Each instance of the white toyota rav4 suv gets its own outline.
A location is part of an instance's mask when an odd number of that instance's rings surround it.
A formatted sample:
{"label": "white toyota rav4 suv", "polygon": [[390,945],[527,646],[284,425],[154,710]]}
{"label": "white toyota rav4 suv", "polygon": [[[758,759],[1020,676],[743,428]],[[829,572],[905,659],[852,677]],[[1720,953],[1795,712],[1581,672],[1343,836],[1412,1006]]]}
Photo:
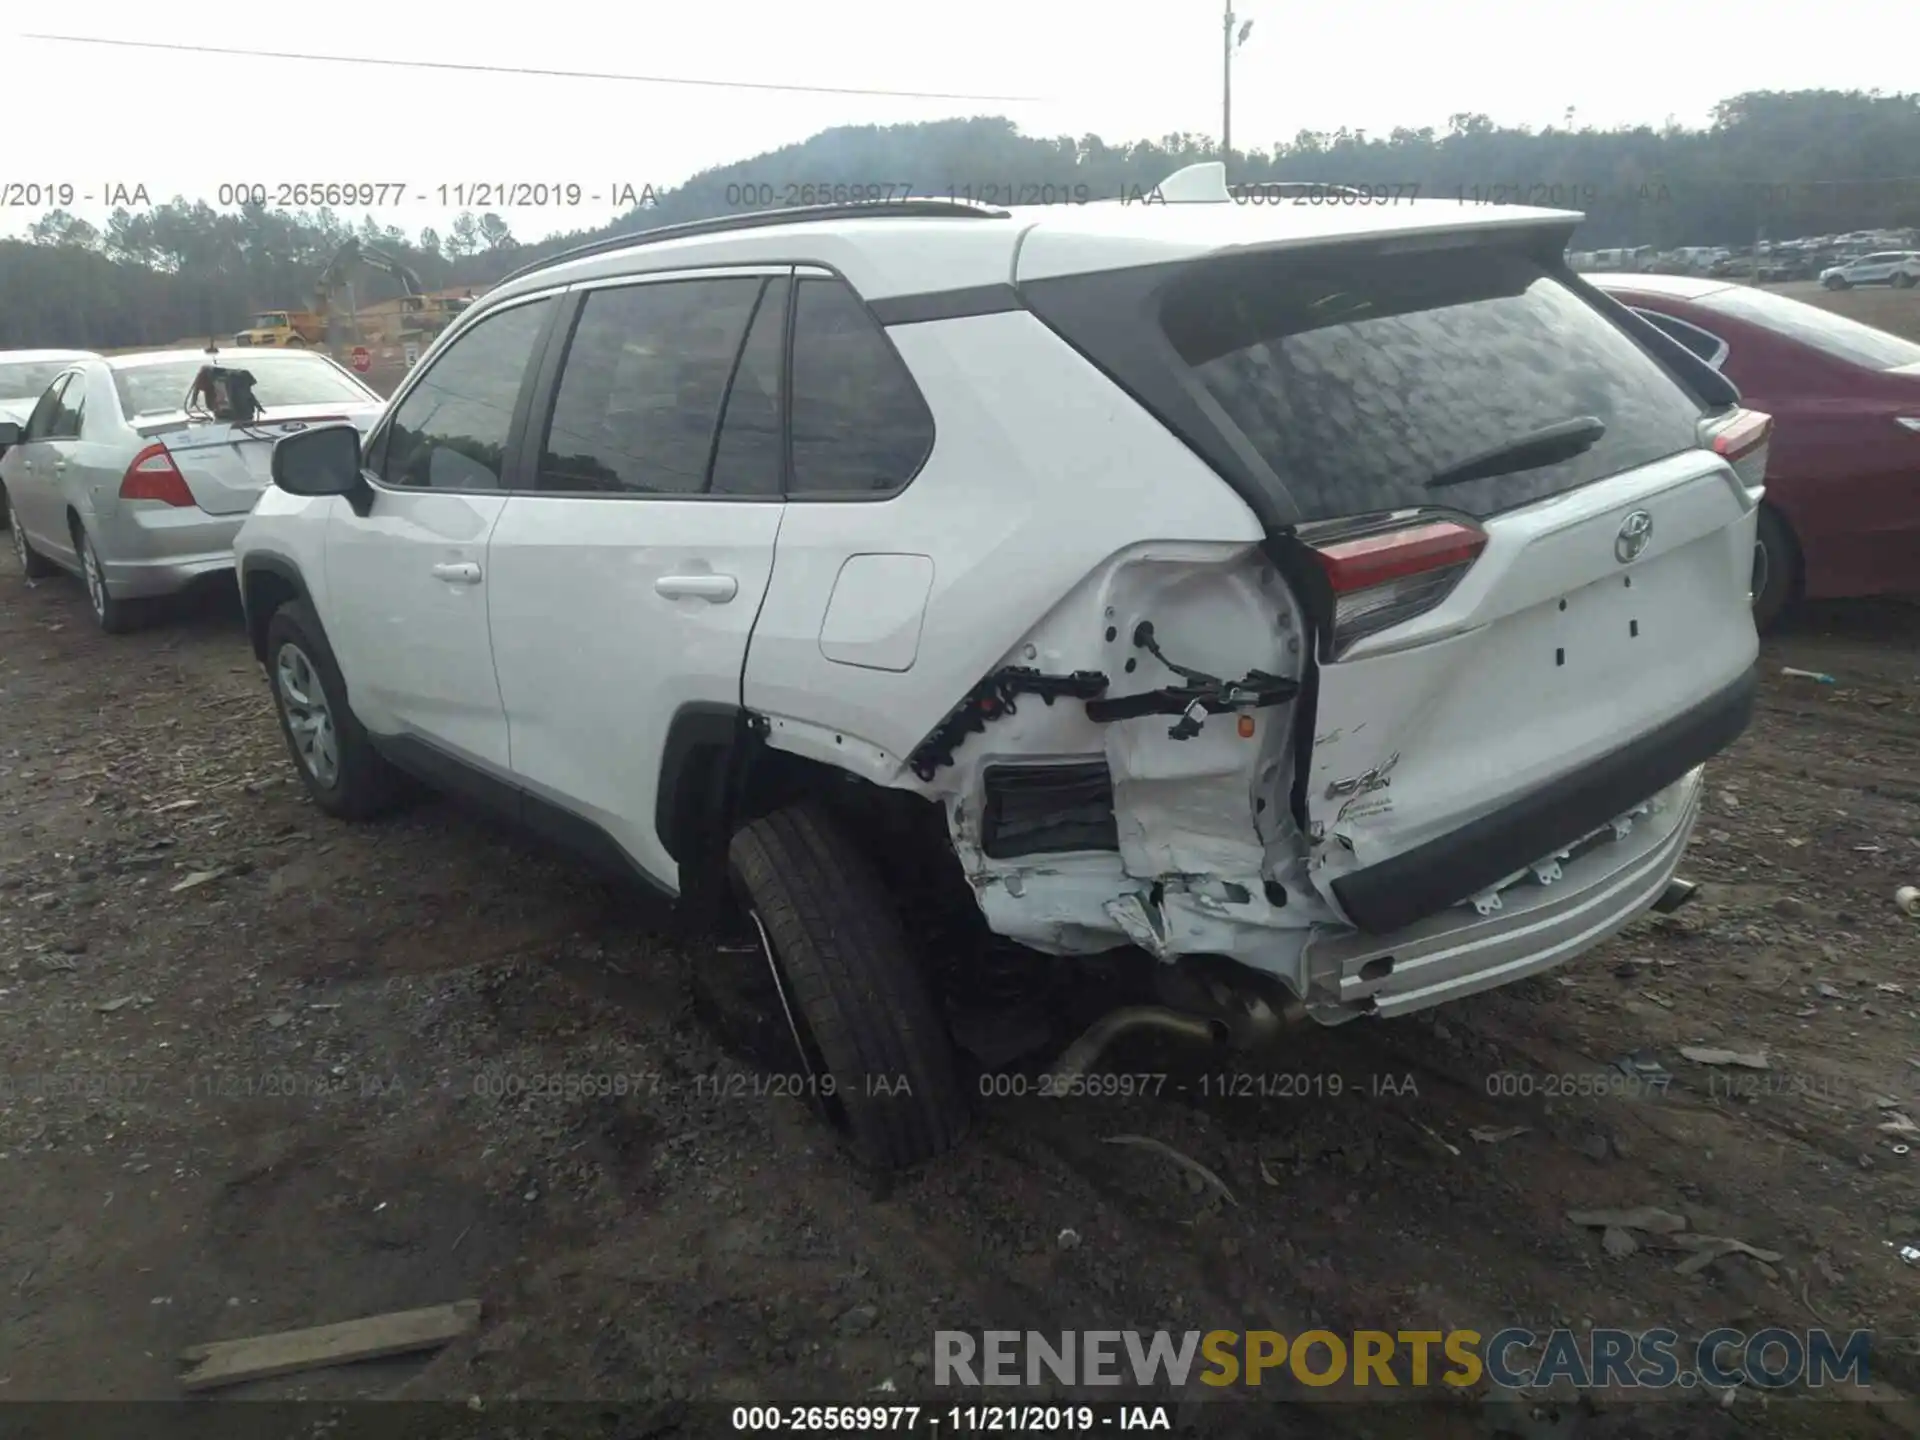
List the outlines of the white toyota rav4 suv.
{"label": "white toyota rav4 suv", "polygon": [[[1200,165],[1136,202],[1016,211],[937,201],[757,213],[594,243],[509,276],[443,334],[366,437],[343,425],[283,439],[237,550],[250,631],[306,788],[327,813],[369,817],[415,779],[471,797],[681,897],[713,897],[764,957],[824,1108],[872,1163],[903,1166],[953,1144],[967,1114],[952,1017],[1006,962],[1138,948],[1160,961],[1161,1005],[1124,1007],[1080,1041],[1053,1074],[1081,1073],[1112,1035],[1139,1023],[1252,1043],[1291,1020],[1397,1015],[1544,971],[1691,891],[1675,874],[1698,811],[1702,766],[1749,722],[1758,647],[1747,594],[1769,419],[1741,408],[1731,383],[1566,268],[1573,213],[1450,204],[1253,206]],[[940,901],[957,893],[979,943],[948,954]]]}

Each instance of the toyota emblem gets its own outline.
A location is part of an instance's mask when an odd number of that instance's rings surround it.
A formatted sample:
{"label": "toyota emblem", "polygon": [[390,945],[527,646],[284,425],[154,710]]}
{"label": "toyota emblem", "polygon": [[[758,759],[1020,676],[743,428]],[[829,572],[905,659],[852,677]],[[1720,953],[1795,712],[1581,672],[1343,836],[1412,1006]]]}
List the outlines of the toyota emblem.
{"label": "toyota emblem", "polygon": [[1650,541],[1653,527],[1652,516],[1646,510],[1636,510],[1628,515],[1622,522],[1614,544],[1614,553],[1617,561],[1622,564],[1631,563],[1643,553]]}

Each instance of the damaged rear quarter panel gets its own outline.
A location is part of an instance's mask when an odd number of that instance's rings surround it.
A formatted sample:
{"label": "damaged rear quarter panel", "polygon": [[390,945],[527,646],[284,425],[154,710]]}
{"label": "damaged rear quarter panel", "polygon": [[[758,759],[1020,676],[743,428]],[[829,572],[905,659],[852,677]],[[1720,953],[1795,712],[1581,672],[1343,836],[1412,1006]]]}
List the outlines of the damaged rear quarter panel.
{"label": "damaged rear quarter panel", "polygon": [[[936,443],[922,470],[902,492],[888,499],[796,502],[785,506],[769,589],[753,633],[742,684],[744,706],[775,720],[793,720],[785,747],[835,765],[854,739],[880,753],[893,783],[917,788],[904,759],[971,688],[1005,661],[1033,665],[1016,653],[1027,632],[1113,556],[1144,541],[1256,546],[1262,533],[1248,507],[1195,455],[1033,316],[1014,312],[889,327],[888,333],[921,388],[935,421]],[[909,553],[931,557],[933,576],[916,653],[908,670],[887,671],[831,662],[820,643],[834,585],[850,556]]]}

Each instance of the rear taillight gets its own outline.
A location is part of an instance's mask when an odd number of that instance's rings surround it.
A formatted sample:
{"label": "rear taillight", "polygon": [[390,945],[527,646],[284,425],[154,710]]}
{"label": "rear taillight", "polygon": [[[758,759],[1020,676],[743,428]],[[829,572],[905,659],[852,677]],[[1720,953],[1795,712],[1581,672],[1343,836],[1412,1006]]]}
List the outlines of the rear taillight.
{"label": "rear taillight", "polygon": [[124,474],[119,491],[122,500],[153,500],[179,507],[192,507],[196,503],[172,457],[163,443],[155,443],[140,451]]}
{"label": "rear taillight", "polygon": [[1423,519],[1371,526],[1363,531],[1331,532],[1325,527],[1313,527],[1319,534],[1302,534],[1326,576],[1334,598],[1331,657],[1336,659],[1358,641],[1433,609],[1443,601],[1485,549],[1488,536],[1479,527],[1463,521]]}
{"label": "rear taillight", "polygon": [[1771,416],[1760,412],[1746,411],[1715,434],[1711,443],[1714,451],[1732,464],[1751,455],[1769,442],[1773,421]]}

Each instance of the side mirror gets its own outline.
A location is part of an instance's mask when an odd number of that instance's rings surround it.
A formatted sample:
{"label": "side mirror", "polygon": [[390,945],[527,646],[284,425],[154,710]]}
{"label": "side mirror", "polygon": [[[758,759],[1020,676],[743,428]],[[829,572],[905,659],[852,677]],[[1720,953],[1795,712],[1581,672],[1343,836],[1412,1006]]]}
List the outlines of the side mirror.
{"label": "side mirror", "polygon": [[290,494],[311,497],[353,494],[361,488],[361,434],[352,424],[332,424],[283,437],[276,442],[271,459],[271,472],[274,485]]}
{"label": "side mirror", "polygon": [[0,422],[0,449],[10,448],[20,442],[23,433],[22,428],[19,424],[12,422]]}

